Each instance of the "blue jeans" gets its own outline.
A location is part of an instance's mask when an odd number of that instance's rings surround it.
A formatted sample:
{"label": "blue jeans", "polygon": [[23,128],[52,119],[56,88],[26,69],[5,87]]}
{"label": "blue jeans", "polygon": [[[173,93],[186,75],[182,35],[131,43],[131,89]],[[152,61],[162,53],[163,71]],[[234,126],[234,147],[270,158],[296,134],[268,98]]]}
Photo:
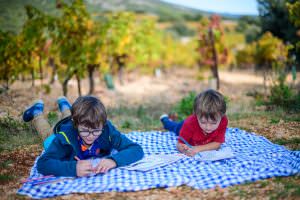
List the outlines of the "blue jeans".
{"label": "blue jeans", "polygon": [[161,119],[161,123],[162,122],[164,128],[169,131],[176,133],[177,137],[178,136],[183,125],[184,121],[184,120],[179,122],[173,121],[168,118],[169,117],[165,117]]}

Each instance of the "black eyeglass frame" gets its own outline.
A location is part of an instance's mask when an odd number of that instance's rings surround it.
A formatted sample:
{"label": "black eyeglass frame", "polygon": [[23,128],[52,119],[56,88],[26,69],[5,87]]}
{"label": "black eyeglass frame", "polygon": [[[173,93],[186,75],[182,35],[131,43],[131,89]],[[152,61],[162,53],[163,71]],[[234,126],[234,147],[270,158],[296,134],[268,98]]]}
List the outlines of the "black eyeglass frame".
{"label": "black eyeglass frame", "polygon": [[78,127],[78,134],[79,132],[80,136],[85,137],[87,137],[91,134],[94,136],[100,136],[102,134],[103,130],[104,129],[90,129],[80,130]]}

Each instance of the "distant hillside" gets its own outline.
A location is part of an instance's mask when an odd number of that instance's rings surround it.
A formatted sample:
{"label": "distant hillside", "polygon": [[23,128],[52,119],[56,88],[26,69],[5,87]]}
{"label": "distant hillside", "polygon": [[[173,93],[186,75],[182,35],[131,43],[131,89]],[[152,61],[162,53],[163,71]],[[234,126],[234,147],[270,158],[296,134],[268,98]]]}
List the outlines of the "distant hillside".
{"label": "distant hillside", "polygon": [[[132,11],[140,13],[144,13],[158,16],[159,21],[164,22],[168,21],[172,22],[179,21],[193,21],[198,20],[201,16],[206,15],[210,15],[211,13],[181,6],[164,2],[157,0],[85,0],[88,10],[92,13],[100,13],[110,11],[118,11],[123,10]],[[0,30],[7,30],[15,32],[19,32],[23,24],[26,19],[26,15],[25,11],[24,6],[30,4],[47,13],[53,15],[57,15],[58,11],[55,7],[55,0],[0,0]],[[239,17],[239,15],[221,14],[220,15],[227,18],[235,19]]]}
{"label": "distant hillside", "polygon": [[203,14],[201,11],[172,4],[164,2],[157,0],[115,0],[111,1],[101,0],[87,0],[89,7],[90,12],[98,12],[99,10],[108,11],[128,10],[140,13],[145,13],[155,15],[159,17],[160,21],[172,21],[186,19],[191,20],[195,20],[198,16]]}
{"label": "distant hillside", "polygon": [[0,0],[0,29],[6,31],[11,31],[16,33],[20,31],[26,19],[26,12],[24,8],[25,5],[32,5],[42,11],[52,15],[56,15],[58,12],[56,8],[55,7],[55,0]]}

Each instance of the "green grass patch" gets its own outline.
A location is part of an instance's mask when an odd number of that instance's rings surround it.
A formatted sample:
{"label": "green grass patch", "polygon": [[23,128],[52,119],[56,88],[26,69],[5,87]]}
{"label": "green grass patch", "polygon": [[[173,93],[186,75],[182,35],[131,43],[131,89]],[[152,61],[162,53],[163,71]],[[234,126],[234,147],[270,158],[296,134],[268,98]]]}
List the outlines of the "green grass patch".
{"label": "green grass patch", "polygon": [[276,118],[271,118],[270,121],[271,124],[276,124],[280,122],[280,119]]}
{"label": "green grass patch", "polygon": [[0,152],[6,150],[12,150],[16,148],[28,145],[37,144],[41,144],[42,142],[34,130],[29,124],[21,122],[8,116],[9,117],[6,117],[0,118]]}
{"label": "green grass patch", "polygon": [[283,139],[281,138],[272,140],[274,143],[282,145],[293,144],[300,144],[300,137],[294,137],[296,138]]}
{"label": "green grass patch", "polygon": [[261,182],[259,186],[260,188],[264,188],[270,184],[268,181],[264,180],[262,181]]}
{"label": "green grass patch", "polygon": [[113,124],[116,125],[119,130],[123,132],[140,131],[148,131],[162,127],[161,123],[159,119],[160,115],[165,112],[171,110],[171,106],[170,105],[162,104],[154,105],[149,105],[145,105],[129,106],[123,105],[113,108],[108,108],[107,111],[110,120],[112,120]]}
{"label": "green grass patch", "polygon": [[270,195],[270,199],[284,199],[288,196],[292,199],[300,197],[300,187],[299,183],[300,177],[298,176],[296,176],[292,178],[294,179],[283,177],[277,177],[275,178],[275,182],[280,183],[283,185],[283,189],[275,193],[271,193]]}
{"label": "green grass patch", "polygon": [[286,122],[299,122],[300,120],[300,113],[293,113],[285,112],[285,111],[281,109],[276,109],[278,110],[266,111],[256,111],[252,112],[236,113],[228,113],[227,116],[228,116],[230,120],[237,120],[254,117],[266,117],[268,120],[270,124],[274,124],[278,123],[281,119]]}
{"label": "green grass patch", "polygon": [[300,114],[292,114],[285,116],[284,119],[286,122],[300,122]]}
{"label": "green grass patch", "polygon": [[52,126],[59,121],[59,117],[57,113],[58,112],[54,112],[52,111],[48,113],[47,118],[48,116],[48,121]]}
{"label": "green grass patch", "polygon": [[288,147],[290,148],[288,149],[295,150],[299,150],[300,148],[300,137],[296,137],[292,138],[286,139],[283,138],[273,139],[272,142],[280,145],[284,145]]}
{"label": "green grass patch", "polygon": [[181,120],[185,119],[185,118],[193,113],[193,107],[194,101],[197,95],[196,92],[190,92],[187,96],[183,97],[175,106],[172,110],[172,111],[177,113],[178,115],[179,120]]}
{"label": "green grass patch", "polygon": [[13,161],[11,160],[5,160],[4,162],[0,162],[0,168],[4,168],[2,169],[8,168],[9,165],[13,163]]}
{"label": "green grass patch", "polygon": [[3,184],[10,181],[14,179],[14,176],[8,175],[4,175],[0,174],[0,184]]}
{"label": "green grass patch", "polygon": [[240,186],[236,185],[238,186],[233,186],[233,187],[229,189],[230,193],[234,194],[234,196],[238,196],[240,198],[245,199],[248,195],[247,191],[246,191]]}
{"label": "green grass patch", "polygon": [[122,121],[121,128],[126,129],[130,129],[133,125],[133,123],[131,121],[127,120],[126,119],[123,123]]}

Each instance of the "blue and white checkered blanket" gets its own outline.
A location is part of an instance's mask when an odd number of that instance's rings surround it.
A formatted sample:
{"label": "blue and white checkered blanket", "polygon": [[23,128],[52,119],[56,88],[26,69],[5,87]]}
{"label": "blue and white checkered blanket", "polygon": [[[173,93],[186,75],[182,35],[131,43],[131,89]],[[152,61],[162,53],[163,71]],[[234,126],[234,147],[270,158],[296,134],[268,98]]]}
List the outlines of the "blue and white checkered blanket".
{"label": "blue and white checkered blanket", "polygon": [[[151,188],[180,186],[184,184],[197,189],[203,189],[212,188],[217,186],[222,187],[278,176],[287,176],[300,174],[300,151],[291,151],[282,146],[274,144],[265,138],[236,128],[228,128],[226,132],[226,141],[223,145],[231,148],[236,156],[235,158],[225,160],[213,161],[198,161],[192,158],[184,158],[174,163],[145,172],[134,171],[130,171],[123,169],[114,169],[105,174],[101,174],[94,176],[66,180],[50,184],[40,185],[33,186],[29,184],[25,184],[18,190],[18,194],[28,195],[33,198],[42,198],[51,197],[73,193],[90,193],[116,191],[120,192],[146,190]],[[127,134],[128,138],[142,145],[145,154],[163,153],[168,154],[177,153],[176,147],[176,137],[174,133],[170,132],[162,132],[153,131],[149,132],[134,132]],[[35,163],[31,171],[30,178],[41,176],[37,171]]]}

